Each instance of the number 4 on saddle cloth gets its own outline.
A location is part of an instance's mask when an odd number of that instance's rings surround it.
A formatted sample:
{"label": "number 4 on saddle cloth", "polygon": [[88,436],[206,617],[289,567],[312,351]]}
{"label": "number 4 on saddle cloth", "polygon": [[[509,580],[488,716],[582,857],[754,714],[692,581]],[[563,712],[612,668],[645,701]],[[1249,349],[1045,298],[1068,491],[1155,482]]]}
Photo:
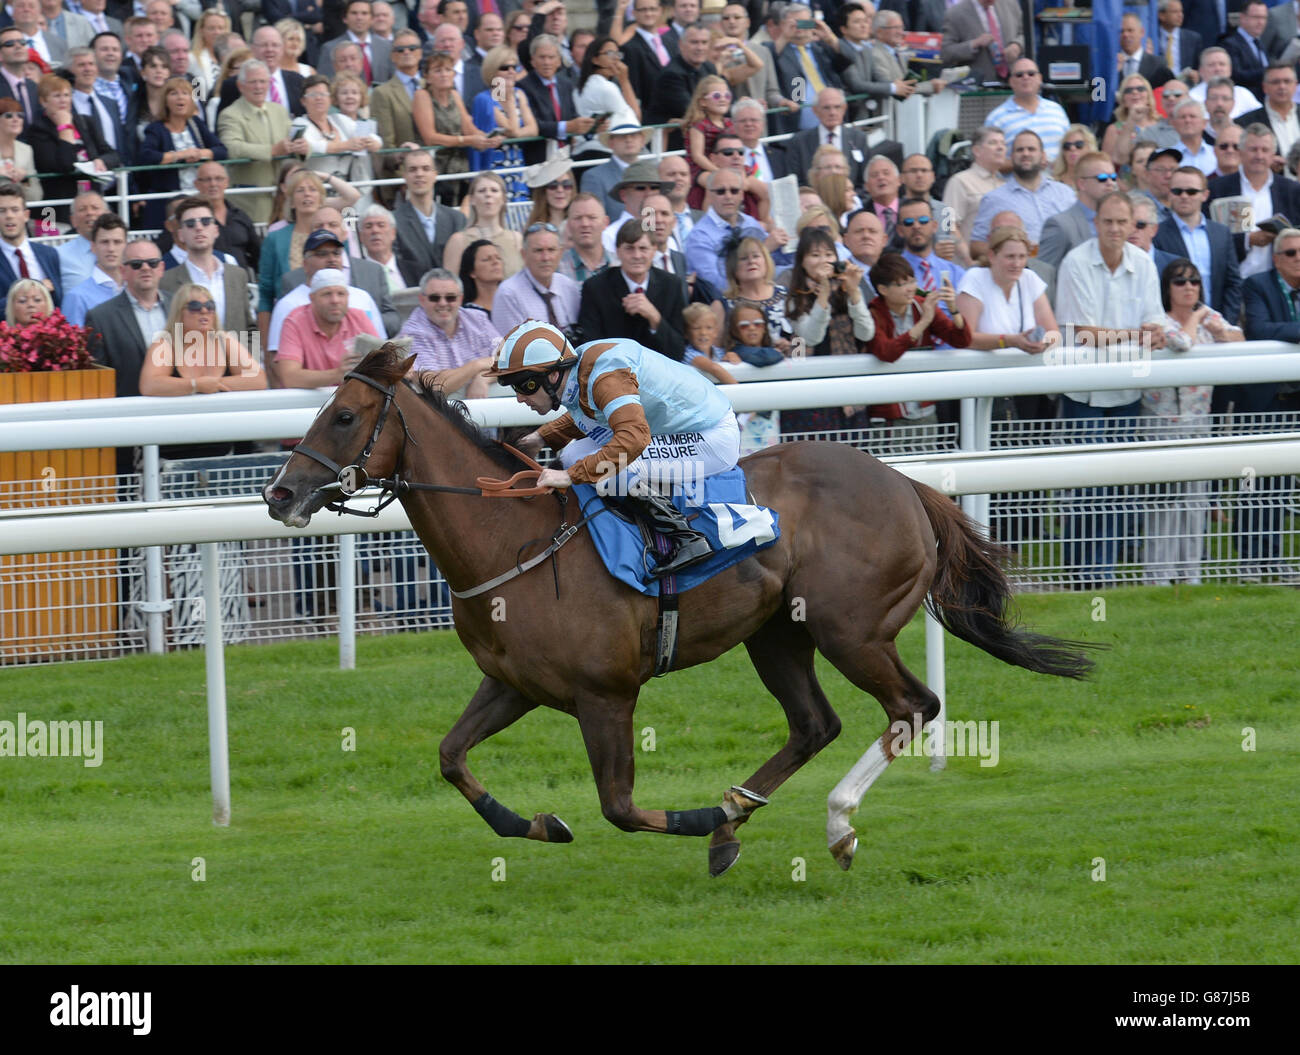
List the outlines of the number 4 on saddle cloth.
{"label": "number 4 on saddle cloth", "polygon": [[[769,508],[752,505],[747,494],[743,469],[739,467],[708,477],[701,484],[673,497],[673,504],[690,520],[691,528],[705,534],[714,550],[713,556],[676,574],[676,594],[687,592],[715,575],[775,543],[780,536],[778,514]],[[600,556],[612,575],[648,596],[660,596],[660,581],[650,578],[647,571],[655,566],[655,552],[648,547],[639,528],[620,515],[595,515],[587,525]],[[572,492],[579,499],[584,518],[598,512],[602,499],[591,485],[575,484]],[[614,512],[622,513],[615,504]]]}

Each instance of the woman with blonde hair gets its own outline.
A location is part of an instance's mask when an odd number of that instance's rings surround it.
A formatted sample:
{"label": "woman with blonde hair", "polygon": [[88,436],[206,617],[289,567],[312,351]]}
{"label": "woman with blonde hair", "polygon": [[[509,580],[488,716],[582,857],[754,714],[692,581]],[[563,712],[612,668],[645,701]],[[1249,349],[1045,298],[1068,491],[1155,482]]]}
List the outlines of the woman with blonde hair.
{"label": "woman with blonde hair", "polygon": [[280,281],[285,274],[302,266],[304,244],[314,228],[314,216],[326,204],[325,184],[317,173],[307,169],[298,169],[284,183],[290,205],[290,223],[267,233],[261,247],[259,263],[259,312],[271,312],[280,296]]}
{"label": "woman with blonde hair", "polygon": [[841,230],[838,218],[826,204],[816,204],[806,209],[796,224],[796,236],[801,235],[807,228],[820,228],[827,231],[836,245],[840,245]]}
{"label": "woman with blonde hair", "polygon": [[51,295],[47,287],[42,282],[29,278],[17,280],[10,286],[6,300],[5,321],[11,326],[26,326],[53,313],[54,307]]}
{"label": "woman with blonde hair", "polygon": [[[517,53],[513,47],[502,45],[491,49],[483,60],[481,68],[483,82],[491,87],[480,92],[473,101],[471,115],[475,126],[487,135],[501,129],[506,140],[537,137],[539,128],[523,93],[516,85],[520,75]],[[521,147],[507,142],[495,149],[470,151],[470,170],[522,168],[523,160]],[[517,174],[512,174],[509,181],[510,200],[528,200],[528,189]]]}
{"label": "woman with blonde hair", "polygon": [[236,76],[244,63],[254,57],[252,51],[246,47],[238,47],[227,55],[221,63],[215,81],[216,87],[210,92],[206,107],[206,117],[209,128],[217,128],[217,116],[220,105],[220,87],[229,79]]}
{"label": "woman with blonde hair", "polygon": [[1140,73],[1123,78],[1111,125],[1106,128],[1100,148],[1110,156],[1118,169],[1129,163],[1134,143],[1145,138],[1159,143],[1172,136],[1172,140],[1179,138],[1160,115],[1150,83]]}
{"label": "woman with blonde hair", "polygon": [[739,301],[756,306],[763,312],[771,336],[778,351],[788,353],[791,347],[792,330],[784,312],[789,289],[775,281],[775,266],[770,253],[762,240],[747,235],[723,247],[726,253],[725,271],[727,284],[723,300],[712,305],[719,317],[720,326],[725,324],[725,318]]}
{"label": "woman with blonde hair", "polygon": [[[145,127],[137,160],[141,166],[188,164],[185,168],[140,173],[142,190],[154,193],[171,192],[189,196],[195,193],[198,164],[210,160],[225,160],[228,155],[227,149],[200,118],[190,82],[180,77],[168,79],[163,86],[165,117]],[[167,199],[158,198],[146,201],[141,221],[145,228],[162,227],[165,219]]]}
{"label": "woman with blonde hair", "polygon": [[566,221],[568,210],[578,192],[572,163],[567,156],[567,150],[543,164],[532,166],[523,173],[524,179],[533,195],[533,207],[524,227],[529,227],[536,223],[549,223],[561,229]]}
{"label": "woman with blonde hair", "polygon": [[191,282],[179,287],[173,295],[164,330],[151,344],[140,372],[139,392],[147,396],[177,396],[224,391],[260,390],[267,387],[266,375],[251,353],[234,334],[219,328],[215,301],[206,287]]}
{"label": "woman with blonde hair", "polygon": [[971,337],[968,347],[978,350],[1017,348],[1036,355],[1061,339],[1044,280],[1026,266],[1035,249],[1023,228],[1004,226],[993,229],[989,237],[988,266],[968,269],[961,281],[956,301],[958,310],[966,320]]}
{"label": "woman with blonde hair", "polygon": [[306,35],[304,25],[295,18],[283,18],[275,23],[275,28],[280,32],[284,46],[284,53],[281,63],[281,69],[295,70],[305,78],[317,73],[313,67],[299,60],[306,50]]}
{"label": "woman with blonde hair", "polygon": [[856,211],[855,189],[851,180],[848,176],[835,172],[820,172],[810,177],[811,187],[836,219],[838,226],[843,227],[843,222],[849,213]]}
{"label": "woman with blonde hair", "polygon": [[1052,178],[1076,190],[1075,167],[1079,159],[1086,154],[1095,152],[1099,149],[1094,135],[1085,125],[1073,124],[1068,127],[1061,140],[1060,151],[1051,171]]}
{"label": "woman with blonde hair", "polygon": [[505,228],[507,189],[504,181],[497,173],[485,172],[475,177],[471,183],[467,201],[469,226],[451,235],[444,248],[443,266],[454,274],[458,271],[462,254],[469,244],[480,239],[485,239],[493,243],[501,252],[506,279],[523,268],[521,233]]}
{"label": "woman with blonde hair", "polygon": [[221,65],[215,57],[214,46],[219,37],[231,32],[231,24],[229,16],[221,8],[213,7],[202,12],[195,26],[192,49],[193,58],[208,90],[219,89],[221,82],[217,77]]}

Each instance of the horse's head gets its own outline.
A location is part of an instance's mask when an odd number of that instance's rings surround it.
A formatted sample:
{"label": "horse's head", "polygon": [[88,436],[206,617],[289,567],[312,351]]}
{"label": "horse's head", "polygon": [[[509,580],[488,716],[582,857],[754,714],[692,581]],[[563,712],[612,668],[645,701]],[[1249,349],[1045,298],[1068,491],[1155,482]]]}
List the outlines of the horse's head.
{"label": "horse's head", "polygon": [[364,485],[366,478],[392,477],[396,469],[406,438],[404,424],[394,402],[398,388],[415,357],[404,358],[401,349],[391,341],[369,354],[347,377],[321,409],[304,439],[262,492],[272,517],[292,527],[306,527],[317,509]]}

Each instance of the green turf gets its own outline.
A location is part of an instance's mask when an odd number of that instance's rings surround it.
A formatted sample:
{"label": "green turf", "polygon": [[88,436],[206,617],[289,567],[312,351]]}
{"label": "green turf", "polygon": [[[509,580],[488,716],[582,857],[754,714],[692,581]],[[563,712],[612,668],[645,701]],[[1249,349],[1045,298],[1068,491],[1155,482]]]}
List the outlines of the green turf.
{"label": "green turf", "polygon": [[[852,872],[840,872],[824,849],[825,795],[884,726],[882,711],[823,665],[823,681],[844,721],[844,735],[787,784],[742,832],[745,851],[735,869],[717,881],[706,877],[706,840],[622,833],[603,821],[575,722],[554,712],[535,712],[470,755],[472,767],[497,798],[522,813],[556,810],[577,836],[567,847],[497,839],[437,771],[437,745],[477,683],[474,666],[450,633],[361,639],[357,672],[340,673],[332,642],[232,648],[227,653],[234,819],[226,831],[211,827],[202,653],[0,672],[0,718],[104,720],[105,761],[95,770],[74,759],[0,758],[0,962],[1101,962],[1295,962],[1300,826],[1295,808],[1300,736],[1295,660],[1300,611],[1294,590],[1208,587],[1107,593],[1105,621],[1089,595],[1027,596],[1025,617],[1043,631],[1110,644],[1093,683],[1075,684],[1016,671],[958,642],[947,647],[950,717],[1000,721],[999,765],[987,769],[964,757],[935,775],[924,758],[901,758],[874,787],[855,820],[862,842]],[[648,685],[636,716],[637,731],[652,726],[657,750],[639,754],[638,804],[662,809],[711,805],[782,742],[784,721],[739,649],[718,662]],[[919,621],[901,640],[906,661],[924,671]],[[356,729],[356,751],[341,750],[343,727]],[[1243,728],[1255,729],[1256,751],[1242,751]],[[1095,858],[1105,859],[1105,881],[1093,880]],[[199,856],[207,879],[191,879]]]}

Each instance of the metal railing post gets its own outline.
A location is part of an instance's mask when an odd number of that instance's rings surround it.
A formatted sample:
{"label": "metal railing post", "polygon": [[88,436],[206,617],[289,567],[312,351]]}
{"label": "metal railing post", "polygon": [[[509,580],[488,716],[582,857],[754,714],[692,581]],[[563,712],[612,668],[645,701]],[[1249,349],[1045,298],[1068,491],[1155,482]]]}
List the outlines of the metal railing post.
{"label": "metal railing post", "polygon": [[337,577],[337,607],[339,622],[339,665],[341,670],[354,670],[356,666],[356,535],[346,534],[339,537]]}
{"label": "metal railing post", "polygon": [[[152,546],[145,549],[145,602],[140,606],[146,617],[146,636],[147,648],[150,653],[159,654],[164,653],[164,614],[170,610],[170,604],[164,599],[163,582],[163,547]],[[143,446],[143,497],[145,501],[159,501],[161,496],[160,456],[158,444],[151,444]]]}

